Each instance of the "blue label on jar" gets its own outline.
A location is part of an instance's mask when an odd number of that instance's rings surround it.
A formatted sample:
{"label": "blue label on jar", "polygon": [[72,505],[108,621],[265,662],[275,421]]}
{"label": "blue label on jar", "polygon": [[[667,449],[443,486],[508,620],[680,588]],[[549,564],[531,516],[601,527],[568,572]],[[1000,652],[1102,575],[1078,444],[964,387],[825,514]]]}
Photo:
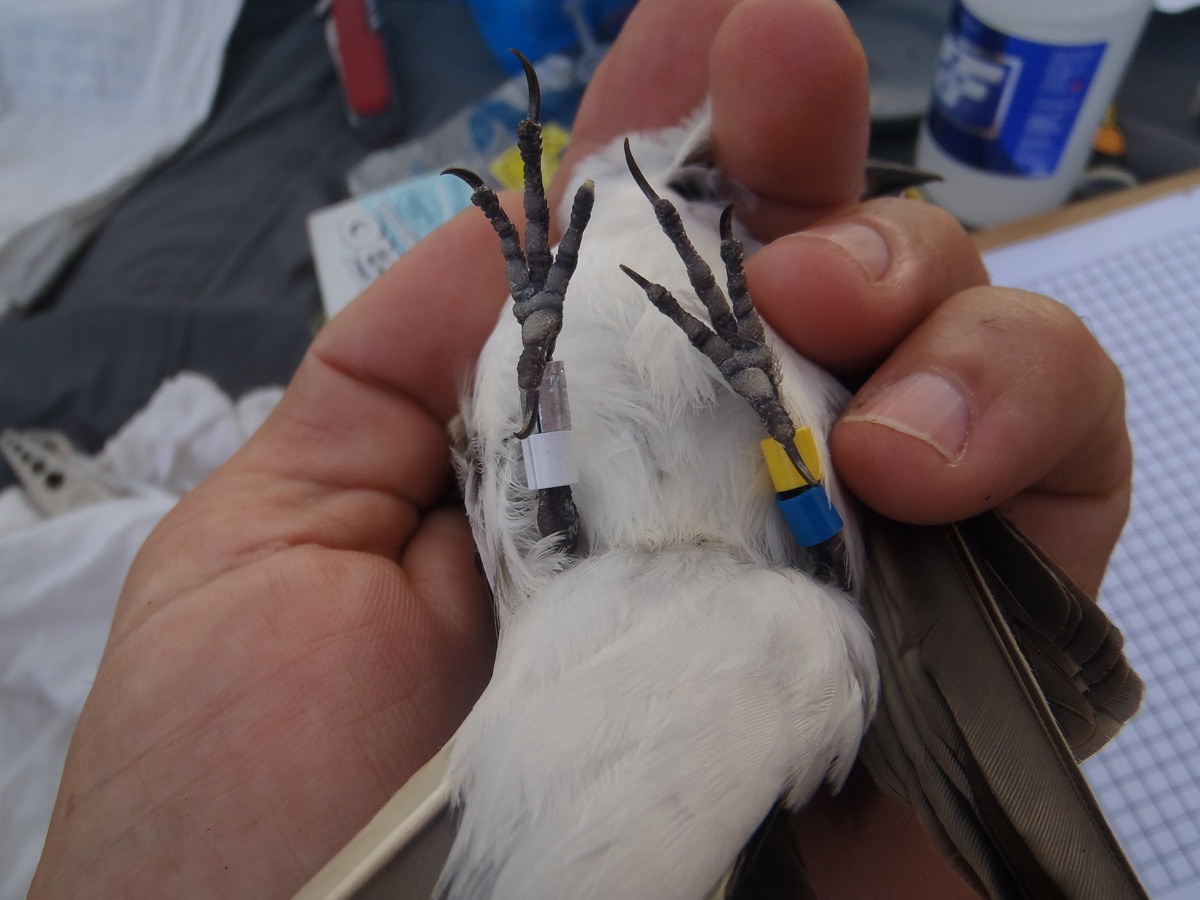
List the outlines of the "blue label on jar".
{"label": "blue label on jar", "polygon": [[942,47],[928,120],[930,132],[942,150],[962,163],[989,171],[1038,178],[1054,174],[1107,44],[1052,45],[1019,38],[994,30],[957,3]]}

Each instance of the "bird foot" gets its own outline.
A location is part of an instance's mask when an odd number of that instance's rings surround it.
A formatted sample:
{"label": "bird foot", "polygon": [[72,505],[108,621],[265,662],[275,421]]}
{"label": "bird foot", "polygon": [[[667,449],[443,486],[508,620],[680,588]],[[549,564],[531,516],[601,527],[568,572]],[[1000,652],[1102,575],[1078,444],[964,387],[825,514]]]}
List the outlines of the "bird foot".
{"label": "bird foot", "polygon": [[[522,329],[522,350],[517,366],[517,380],[522,399],[522,421],[514,436],[523,440],[539,429],[540,387],[562,326],[564,296],[578,261],[579,246],[594,203],[594,188],[590,180],[580,186],[575,196],[569,223],[555,254],[551,250],[549,234],[550,219],[541,166],[542,130],[540,119],[540,88],[533,65],[519,52],[513,51],[525,71],[529,93],[528,113],[517,126],[517,145],[524,167],[524,209],[526,220],[523,251],[517,230],[501,206],[496,193],[472,170],[455,167],[443,171],[464,180],[472,189],[471,202],[483,212],[500,239],[509,287],[514,301],[513,311]],[[573,553],[579,530],[579,516],[572,500],[570,486],[538,488],[538,524],[543,537],[560,534],[564,551]]]}
{"label": "bird foot", "polygon": [[672,242],[685,267],[691,285],[708,313],[709,325],[685,310],[665,287],[649,281],[623,264],[620,269],[644,290],[650,302],[680,328],[695,348],[714,363],[731,388],[750,403],[769,435],[783,447],[788,459],[810,486],[819,483],[802,458],[795,441],[796,428],[780,397],[778,367],[774,354],[766,342],[764,329],[747,288],[743,267],[743,246],[732,234],[732,206],[725,209],[721,219],[721,254],[726,272],[728,298],[717,283],[711,269],[689,240],[676,207],[668,200],[657,195],[639,169],[626,140],[625,147],[626,160],[633,177],[652,204],[662,230]]}

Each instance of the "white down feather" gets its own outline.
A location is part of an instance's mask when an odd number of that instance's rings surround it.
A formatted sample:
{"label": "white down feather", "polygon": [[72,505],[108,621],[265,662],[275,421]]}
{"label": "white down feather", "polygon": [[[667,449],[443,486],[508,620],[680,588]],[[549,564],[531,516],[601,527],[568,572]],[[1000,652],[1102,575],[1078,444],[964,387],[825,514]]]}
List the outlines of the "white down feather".
{"label": "white down feather", "polygon": [[[780,796],[801,805],[825,779],[839,786],[873,711],[877,683],[871,640],[851,598],[793,568],[799,554],[777,511],[758,445],[765,432],[747,402],[729,390],[714,367],[617,267],[621,262],[670,289],[684,307],[706,320],[678,258],[630,176],[618,142],[576,169],[595,182],[596,201],[564,307],[564,324],[554,355],[565,367],[580,480],[573,491],[583,524],[578,558],[565,557],[537,536],[534,495],[525,488],[520,445],[512,436],[520,416],[514,369],[520,350],[520,326],[507,308],[480,357],[473,395],[463,404],[469,460],[460,462],[472,525],[496,598],[501,637],[493,679],[456,738],[449,773],[462,819],[441,886],[460,898],[703,897]],[[704,127],[696,122],[633,140],[634,155],[659,193],[676,200],[691,239],[722,280],[716,206],[673,198],[665,182],[684,142]],[[783,399],[796,421],[825,436],[845,396],[833,379],[769,335],[781,364]],[[841,503],[853,570],[861,570],[861,556],[851,514]]]}

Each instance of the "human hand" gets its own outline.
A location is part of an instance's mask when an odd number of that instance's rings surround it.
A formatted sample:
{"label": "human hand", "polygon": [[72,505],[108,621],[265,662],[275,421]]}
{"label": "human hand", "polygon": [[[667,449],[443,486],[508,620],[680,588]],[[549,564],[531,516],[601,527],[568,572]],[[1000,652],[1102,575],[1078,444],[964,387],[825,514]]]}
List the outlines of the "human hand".
{"label": "human hand", "polygon": [[[33,896],[57,893],[287,895],[304,882],[453,731],[488,678],[493,626],[462,512],[441,502],[450,481],[444,423],[455,411],[460,386],[507,294],[494,235],[473,209],[419,245],[322,332],[276,412],[238,456],[182,502],[149,539],[129,576],[97,680],[75,736]],[[718,164],[760,198],[743,217],[767,246],[746,264],[759,309],[786,341],[849,379],[871,374],[832,436],[834,461],[844,482],[866,502],[898,520],[946,522],[998,504],[1085,588],[1094,592],[1125,514],[1130,474],[1119,375],[1074,316],[1046,299],[991,287],[970,241],[948,217],[929,207],[896,200],[857,205],[867,133],[866,64],[835,3],[824,0],[643,0],[598,74],[576,123],[564,186],[587,176],[570,166],[617,133],[675,123],[712,90]],[[820,896],[864,896],[884,878],[893,897],[905,884],[913,896],[948,896],[965,889],[926,843],[911,813],[865,788],[850,801],[819,801],[797,821],[802,845]],[[870,411],[881,390],[921,371],[937,373],[954,387],[919,377],[890,409]]]}
{"label": "human hand", "polygon": [[[639,6],[637,28],[629,27],[597,76],[576,125],[566,167],[625,131],[674,124],[712,92],[715,158],[724,173],[754,192],[757,203],[737,212],[759,239],[771,242],[745,265],[757,308],[781,336],[809,358],[862,386],[832,434],[832,454],[840,476],[859,498],[893,519],[917,523],[950,522],[998,506],[1094,597],[1128,509],[1131,467],[1121,375],[1074,312],[1044,297],[991,286],[971,239],[950,216],[931,206],[897,199],[859,204],[869,117],[865,60],[835,3],[816,0],[679,3],[666,1]],[[708,60],[686,65],[689,46],[712,44]]]}

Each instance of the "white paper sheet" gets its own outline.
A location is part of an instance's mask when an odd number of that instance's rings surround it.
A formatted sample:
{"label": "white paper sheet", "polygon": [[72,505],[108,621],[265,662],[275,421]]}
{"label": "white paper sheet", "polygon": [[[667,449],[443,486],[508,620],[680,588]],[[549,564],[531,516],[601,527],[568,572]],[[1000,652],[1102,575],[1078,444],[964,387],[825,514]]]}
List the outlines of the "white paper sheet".
{"label": "white paper sheet", "polygon": [[0,0],[0,313],[29,301],[101,221],[110,204],[146,169],[178,147],[207,116],[220,75],[226,44],[242,3],[235,0]]}
{"label": "white paper sheet", "polygon": [[1073,307],[1123,370],[1135,457],[1134,493],[1131,515],[1102,588],[1100,601],[1126,633],[1128,657],[1147,683],[1143,708],[1119,736],[1084,767],[1100,802],[1151,895],[1158,900],[1200,897],[1200,413],[1200,189],[1192,189],[1063,231],[986,254],[993,282],[1043,292]]}

